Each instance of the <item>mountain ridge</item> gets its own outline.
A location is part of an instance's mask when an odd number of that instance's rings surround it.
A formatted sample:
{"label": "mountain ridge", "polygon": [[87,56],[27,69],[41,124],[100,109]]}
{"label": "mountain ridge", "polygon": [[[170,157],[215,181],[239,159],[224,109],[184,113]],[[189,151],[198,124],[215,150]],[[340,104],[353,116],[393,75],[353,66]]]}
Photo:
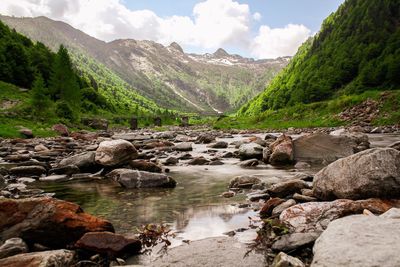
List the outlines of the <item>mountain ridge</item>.
{"label": "mountain ridge", "polygon": [[83,54],[99,62],[117,74],[141,95],[154,101],[161,107],[189,112],[209,113],[234,111],[264,89],[266,84],[288,63],[288,58],[280,58],[272,60],[256,60],[228,54],[225,50],[219,49],[213,54],[207,54],[201,55],[185,53],[178,43],[174,42],[167,46],[162,45],[152,41],[141,41],[130,39],[120,39],[109,42],[105,42],[90,36],[66,23],[54,21],[46,17],[28,18],[19,18],[0,16],[0,19],[11,27],[35,40],[42,42],[54,50],[62,43],[68,47],[72,54]]}

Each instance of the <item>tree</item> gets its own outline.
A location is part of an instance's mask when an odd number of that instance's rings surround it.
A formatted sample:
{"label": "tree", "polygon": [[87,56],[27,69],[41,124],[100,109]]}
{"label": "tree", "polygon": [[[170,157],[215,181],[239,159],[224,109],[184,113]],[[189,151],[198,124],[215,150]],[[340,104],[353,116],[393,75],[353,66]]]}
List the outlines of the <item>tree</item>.
{"label": "tree", "polygon": [[50,102],[50,98],[47,94],[47,90],[42,76],[38,71],[35,76],[35,79],[33,83],[32,90],[32,96],[31,100],[32,106],[32,110],[34,115],[41,116],[45,115],[47,110],[49,109]]}
{"label": "tree", "polygon": [[58,51],[53,65],[52,72],[50,80],[50,91],[51,95],[54,100],[60,100],[68,104],[74,112],[79,112],[81,99],[81,94],[80,90],[72,65],[67,49],[62,45],[61,45]]}

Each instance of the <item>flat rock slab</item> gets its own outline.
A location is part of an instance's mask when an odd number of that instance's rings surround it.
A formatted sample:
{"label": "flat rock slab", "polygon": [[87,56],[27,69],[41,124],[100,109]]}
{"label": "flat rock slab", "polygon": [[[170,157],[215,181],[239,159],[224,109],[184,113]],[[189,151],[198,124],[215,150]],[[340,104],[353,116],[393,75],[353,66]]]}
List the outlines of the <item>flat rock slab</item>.
{"label": "flat rock slab", "polygon": [[314,253],[314,258],[311,267],[374,267],[378,266],[383,267],[395,267],[400,266],[400,258],[399,254],[400,242],[400,220],[373,216],[355,215],[333,221],[317,240],[313,249]]}
{"label": "flat rock slab", "polygon": [[158,259],[148,266],[167,267],[165,266],[184,267],[188,266],[195,267],[197,266],[206,267],[227,266],[232,267],[240,267],[244,266],[249,267],[257,267],[266,266],[263,255],[251,253],[247,257],[243,258],[248,249],[245,244],[237,242],[234,238],[224,237],[222,238],[210,238],[198,241],[196,241],[168,250],[168,254],[163,257]]}

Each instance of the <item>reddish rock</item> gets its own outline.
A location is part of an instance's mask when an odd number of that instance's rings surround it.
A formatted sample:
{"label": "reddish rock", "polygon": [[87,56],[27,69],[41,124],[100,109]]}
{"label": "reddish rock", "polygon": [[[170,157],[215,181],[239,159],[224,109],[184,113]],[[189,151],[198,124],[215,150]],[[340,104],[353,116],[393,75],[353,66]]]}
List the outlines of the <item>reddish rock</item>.
{"label": "reddish rock", "polygon": [[294,155],[292,138],[291,137],[284,134],[281,135],[281,136],[277,138],[277,140],[270,145],[271,154],[269,160],[272,165],[276,165],[292,163],[294,159]]}
{"label": "reddish rock", "polygon": [[114,256],[121,256],[125,254],[130,254],[128,255],[137,254],[141,249],[141,244],[140,240],[131,238],[127,238],[122,235],[109,232],[91,232],[87,233],[79,239],[75,245],[76,248],[82,249],[98,253],[102,253]]}
{"label": "reddish rock", "polygon": [[114,231],[112,224],[109,222],[86,213],[76,204],[51,198],[30,198],[21,200],[7,199],[0,199],[0,237],[1,242],[13,237],[20,237],[29,244],[38,243],[51,248],[65,248],[67,245],[75,243],[82,235],[88,232]]}
{"label": "reddish rock", "polygon": [[65,125],[61,124],[55,124],[54,126],[53,124],[52,130],[58,133],[59,135],[64,136],[69,136],[69,131],[68,129]]}
{"label": "reddish rock", "polygon": [[285,200],[280,198],[272,198],[268,200],[261,209],[260,212],[261,217],[267,217],[271,216],[273,209],[284,202],[285,202]]}

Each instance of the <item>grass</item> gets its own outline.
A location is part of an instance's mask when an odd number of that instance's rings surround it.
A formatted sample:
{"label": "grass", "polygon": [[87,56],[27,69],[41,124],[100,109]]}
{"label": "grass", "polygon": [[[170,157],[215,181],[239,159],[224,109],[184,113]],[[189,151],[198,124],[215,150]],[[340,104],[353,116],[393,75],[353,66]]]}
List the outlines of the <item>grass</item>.
{"label": "grass", "polygon": [[[368,91],[358,95],[347,95],[338,97],[333,100],[319,102],[308,104],[298,104],[294,106],[274,111],[268,110],[257,116],[248,117],[236,116],[231,116],[213,121],[214,128],[219,129],[283,129],[291,127],[298,128],[321,127],[333,127],[346,125],[346,122],[339,120],[336,115],[344,110],[360,103],[368,99],[379,100],[383,91]],[[388,91],[389,96],[383,100],[383,106],[380,111],[379,116],[371,123],[374,125],[391,125],[400,123],[400,90]]]}

